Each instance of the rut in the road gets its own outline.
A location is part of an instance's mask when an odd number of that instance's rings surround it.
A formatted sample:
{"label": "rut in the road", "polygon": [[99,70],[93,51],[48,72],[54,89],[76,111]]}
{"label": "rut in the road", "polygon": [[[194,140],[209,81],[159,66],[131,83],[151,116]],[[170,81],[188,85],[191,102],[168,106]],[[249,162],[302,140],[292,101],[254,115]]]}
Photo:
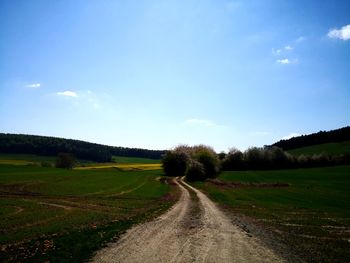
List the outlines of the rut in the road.
{"label": "rut in the road", "polygon": [[[166,213],[155,220],[135,227],[131,229],[118,241],[99,251],[93,259],[93,262],[211,262],[283,262],[283,260],[266,247],[261,244],[258,239],[247,235],[243,230],[233,225],[228,217],[222,212],[217,207],[214,203],[201,192],[182,181],[179,184],[176,180],[176,183],[181,190],[181,196],[178,202]],[[199,203],[192,198],[186,187],[195,193],[198,197]],[[201,212],[194,213],[197,209],[199,204]]]}

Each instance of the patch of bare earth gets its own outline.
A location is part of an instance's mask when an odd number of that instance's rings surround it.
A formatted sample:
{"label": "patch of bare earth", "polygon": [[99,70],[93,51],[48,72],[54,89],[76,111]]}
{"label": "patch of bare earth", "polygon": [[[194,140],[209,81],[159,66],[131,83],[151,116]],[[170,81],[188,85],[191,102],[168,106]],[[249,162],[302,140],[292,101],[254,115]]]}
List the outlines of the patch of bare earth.
{"label": "patch of bare earth", "polygon": [[289,184],[287,183],[277,183],[279,182],[273,183],[254,183],[248,182],[250,183],[234,182],[225,182],[218,179],[208,179],[207,181],[210,183],[215,185],[221,188],[227,189],[234,188],[282,188],[289,187]]}
{"label": "patch of bare earth", "polygon": [[[181,180],[175,181],[181,191],[181,196],[178,202],[167,212],[153,221],[135,227],[131,229],[118,241],[110,244],[98,252],[91,262],[196,262],[285,262],[285,260],[263,243],[256,237],[243,230],[239,225],[232,223],[232,220],[225,214],[206,196],[201,192]],[[190,192],[195,193],[196,197],[192,198]]]}

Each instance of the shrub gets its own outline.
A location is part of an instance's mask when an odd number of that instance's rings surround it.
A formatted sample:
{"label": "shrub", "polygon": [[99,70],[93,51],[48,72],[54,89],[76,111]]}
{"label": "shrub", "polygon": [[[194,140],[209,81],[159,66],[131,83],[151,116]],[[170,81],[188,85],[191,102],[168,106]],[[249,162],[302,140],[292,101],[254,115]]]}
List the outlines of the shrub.
{"label": "shrub", "polygon": [[270,169],[277,168],[287,168],[293,166],[294,162],[294,160],[293,156],[287,153],[280,148],[279,148],[275,146],[271,147],[265,148],[264,147],[265,151],[268,151]]}
{"label": "shrub", "polygon": [[163,157],[162,162],[162,166],[164,171],[167,176],[174,176],[172,177],[179,176],[183,176],[185,175],[188,164],[188,156],[185,152],[173,150],[174,151],[168,151]]}
{"label": "shrub", "polygon": [[187,179],[192,181],[199,180],[204,180],[207,178],[214,178],[219,174],[220,170],[220,161],[218,156],[214,150],[210,147],[202,145],[191,147],[184,145],[180,145],[173,150],[169,151],[163,156],[162,163],[163,168],[166,175],[171,176],[183,176],[185,175]]}
{"label": "shrub", "polygon": [[40,163],[41,167],[52,167],[52,164],[51,163],[46,161],[43,161]]}
{"label": "shrub", "polygon": [[186,174],[186,179],[190,181],[201,181],[206,179],[205,170],[204,166],[200,162],[193,160],[191,160],[187,171]]}
{"label": "shrub", "polygon": [[58,168],[72,169],[76,164],[76,160],[74,156],[72,154],[68,153],[59,153],[56,159],[55,163],[55,167]]}
{"label": "shrub", "polygon": [[222,161],[225,159],[226,155],[226,153],[224,152],[220,152],[218,155],[219,160]]}
{"label": "shrub", "polygon": [[212,148],[207,146],[201,145],[193,147],[192,152],[192,159],[200,163],[201,163],[204,169],[205,178],[214,178],[219,174],[220,170],[220,162],[218,156]]}
{"label": "shrub", "polygon": [[242,170],[244,167],[244,156],[242,152],[235,148],[232,148],[225,157],[222,162],[222,166],[223,170]]}
{"label": "shrub", "polygon": [[263,151],[261,148],[253,147],[252,147],[247,150],[246,150],[244,154],[244,158],[246,162],[248,167],[251,169],[260,169],[265,168],[269,161],[268,157]]}

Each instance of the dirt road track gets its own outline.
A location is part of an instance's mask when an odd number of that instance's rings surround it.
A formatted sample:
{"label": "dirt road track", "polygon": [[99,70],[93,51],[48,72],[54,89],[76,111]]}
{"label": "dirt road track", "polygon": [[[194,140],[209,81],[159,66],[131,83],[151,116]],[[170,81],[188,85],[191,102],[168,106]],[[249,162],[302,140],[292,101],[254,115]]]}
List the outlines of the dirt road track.
{"label": "dirt road track", "polygon": [[[114,243],[99,251],[92,260],[92,262],[127,262],[125,263],[136,262],[150,263],[157,262],[216,262],[220,263],[229,262],[284,262],[284,260],[262,244],[257,238],[250,236],[237,226],[233,225],[228,217],[207,197],[203,193],[181,180],[176,181],[176,183],[181,191],[181,196],[178,202],[166,213],[151,222],[136,226],[129,230],[118,242]],[[191,197],[189,190],[193,191],[196,195],[198,199]]]}

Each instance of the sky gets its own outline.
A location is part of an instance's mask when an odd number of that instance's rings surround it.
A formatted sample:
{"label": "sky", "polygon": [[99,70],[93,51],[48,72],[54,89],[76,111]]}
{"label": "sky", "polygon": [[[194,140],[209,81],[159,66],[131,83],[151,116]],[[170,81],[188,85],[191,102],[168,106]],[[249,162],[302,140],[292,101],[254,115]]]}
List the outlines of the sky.
{"label": "sky", "polygon": [[35,0],[0,0],[0,132],[43,135],[76,139],[116,146],[156,149],[169,149],[179,144],[206,144],[218,151],[226,151],[233,147],[243,150],[251,146],[269,145],[283,138],[344,127],[350,125],[350,1],[320,0],[253,0],[245,1],[215,0],[129,1],[61,0],[57,1]]}

